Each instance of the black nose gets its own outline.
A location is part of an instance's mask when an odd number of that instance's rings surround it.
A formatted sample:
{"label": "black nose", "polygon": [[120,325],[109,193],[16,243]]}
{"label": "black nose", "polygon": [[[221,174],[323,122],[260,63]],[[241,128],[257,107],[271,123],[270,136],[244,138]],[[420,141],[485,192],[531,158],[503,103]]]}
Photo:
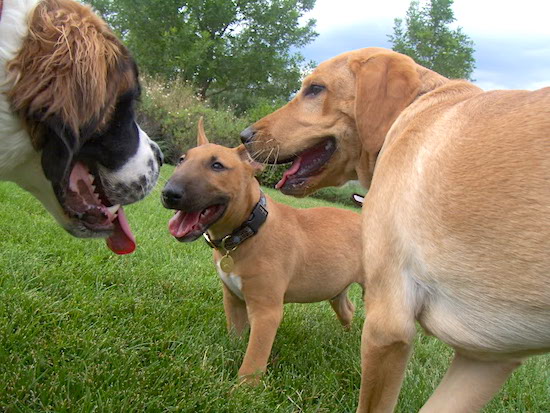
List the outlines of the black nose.
{"label": "black nose", "polygon": [[240,133],[242,143],[244,144],[251,143],[256,133],[256,129],[255,131],[252,126],[247,128]]}
{"label": "black nose", "polygon": [[163,205],[167,208],[174,209],[178,209],[179,204],[183,197],[183,189],[176,187],[169,182],[168,182],[162,192],[162,199]]}

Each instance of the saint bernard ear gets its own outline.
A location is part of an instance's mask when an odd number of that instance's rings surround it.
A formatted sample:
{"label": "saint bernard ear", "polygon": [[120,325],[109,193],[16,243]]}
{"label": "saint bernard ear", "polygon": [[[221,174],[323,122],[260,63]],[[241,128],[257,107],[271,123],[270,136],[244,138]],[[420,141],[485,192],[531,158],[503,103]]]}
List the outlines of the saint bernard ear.
{"label": "saint bernard ear", "polygon": [[47,179],[53,183],[58,185],[53,187],[58,189],[65,188],[69,178],[74,156],[79,148],[79,142],[72,130],[54,116],[49,119],[41,125],[41,140],[43,140],[41,161],[44,173]]}
{"label": "saint bernard ear", "polygon": [[[78,142],[100,129],[107,123],[121,93],[136,86],[136,73],[127,50],[114,35],[105,23],[90,8],[75,1],[63,0],[49,0],[39,2],[29,22],[29,32],[18,55],[8,65],[8,71],[15,81],[15,86],[7,93],[13,110],[20,115],[30,130],[42,132],[30,134],[37,151],[43,148],[48,152],[69,155],[68,151],[77,150],[84,142]],[[54,161],[46,157],[45,164]]]}

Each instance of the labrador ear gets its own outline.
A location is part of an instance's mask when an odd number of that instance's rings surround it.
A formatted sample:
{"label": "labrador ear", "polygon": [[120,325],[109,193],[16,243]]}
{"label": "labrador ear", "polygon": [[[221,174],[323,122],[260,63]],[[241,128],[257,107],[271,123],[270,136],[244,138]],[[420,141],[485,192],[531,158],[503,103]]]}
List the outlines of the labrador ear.
{"label": "labrador ear", "polygon": [[251,157],[245,146],[241,144],[236,149],[237,153],[242,161],[247,163],[247,164],[251,166],[255,174],[261,173],[265,168],[265,165],[257,162]]}
{"label": "labrador ear", "polygon": [[420,78],[413,60],[406,56],[395,53],[381,53],[366,59],[358,59],[350,63],[350,67],[356,78],[355,114],[355,120],[358,133],[362,146],[362,151],[358,171],[358,175],[363,185],[370,185],[376,158],[381,149],[388,131],[399,115],[417,96],[421,85]]}
{"label": "labrador ear", "polygon": [[203,121],[203,117],[201,116],[198,122],[198,127],[197,142],[197,146],[208,144],[209,142],[206,136],[204,129]]}

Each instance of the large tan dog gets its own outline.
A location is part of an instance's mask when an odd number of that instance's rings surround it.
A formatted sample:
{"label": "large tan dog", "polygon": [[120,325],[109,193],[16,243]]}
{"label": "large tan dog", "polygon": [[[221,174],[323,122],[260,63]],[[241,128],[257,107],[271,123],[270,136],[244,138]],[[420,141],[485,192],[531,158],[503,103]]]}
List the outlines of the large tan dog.
{"label": "large tan dog", "polygon": [[162,197],[165,207],[179,211],[170,222],[170,232],[180,241],[194,241],[206,232],[214,247],[214,260],[219,275],[223,282],[224,306],[229,330],[241,335],[249,323],[251,328],[250,338],[239,376],[251,383],[257,382],[260,373],[265,371],[275,336],[283,315],[283,304],[287,302],[307,303],[328,300],[344,327],[350,326],[355,308],[347,296],[348,287],[355,282],[362,284],[360,215],[350,211],[333,208],[296,209],[276,202],[266,195],[263,202],[259,202],[262,193],[254,175],[260,165],[252,162],[243,146],[232,149],[209,143],[200,124],[198,146],[188,151],[165,186]]}
{"label": "large tan dog", "polygon": [[362,380],[358,412],[388,412],[394,409],[415,333],[415,321],[455,349],[455,357],[443,381],[421,411],[428,412],[474,412],[487,403],[525,356],[547,352],[550,348],[550,88],[534,91],[483,91],[467,81],[451,80],[418,65],[406,56],[380,48],[369,48],[345,53],[321,64],[303,83],[302,89],[290,103],[241,133],[250,152],[259,161],[293,161],[293,165],[278,186],[286,193],[302,196],[326,185],[337,185],[357,177],[369,191],[364,202],[363,229],[369,240],[364,244],[366,318],[362,340]]}

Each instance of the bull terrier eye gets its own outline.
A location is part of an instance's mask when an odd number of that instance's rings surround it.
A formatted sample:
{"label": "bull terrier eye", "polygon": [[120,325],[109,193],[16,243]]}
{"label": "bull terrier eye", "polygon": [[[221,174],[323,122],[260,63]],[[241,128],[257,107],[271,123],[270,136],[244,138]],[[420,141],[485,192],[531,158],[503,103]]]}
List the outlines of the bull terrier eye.
{"label": "bull terrier eye", "polygon": [[214,162],[213,164],[212,162],[211,168],[216,171],[220,171],[225,169],[225,166],[219,162]]}
{"label": "bull terrier eye", "polygon": [[324,86],[315,84],[311,84],[305,91],[305,95],[308,96],[315,96],[322,92],[325,88]]}
{"label": "bull terrier eye", "polygon": [[177,165],[179,165],[184,161],[185,157],[185,155],[182,155],[179,159],[177,163]]}

